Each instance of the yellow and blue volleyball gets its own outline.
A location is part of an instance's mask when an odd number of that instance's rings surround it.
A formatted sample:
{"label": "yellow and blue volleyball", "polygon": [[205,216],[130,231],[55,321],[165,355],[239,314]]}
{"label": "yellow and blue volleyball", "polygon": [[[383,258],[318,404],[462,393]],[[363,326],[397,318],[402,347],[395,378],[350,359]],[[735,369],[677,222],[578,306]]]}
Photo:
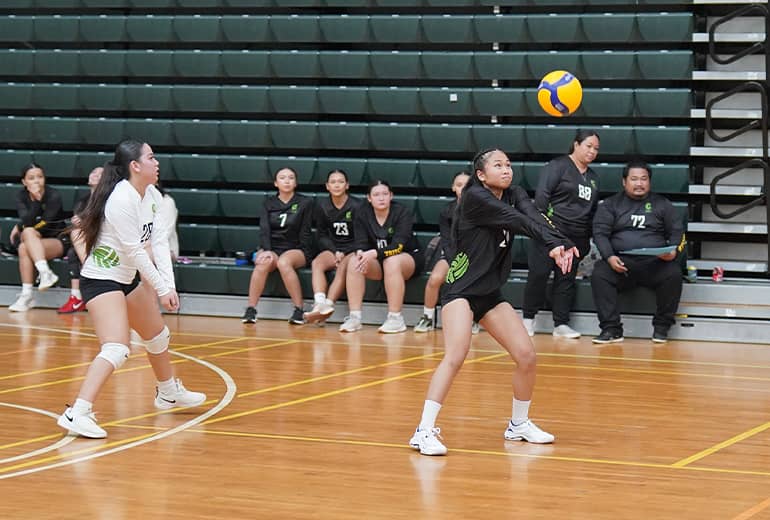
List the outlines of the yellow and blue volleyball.
{"label": "yellow and blue volleyball", "polygon": [[542,79],[537,90],[538,101],[542,109],[548,114],[555,117],[563,117],[568,116],[576,111],[580,106],[582,99],[582,87],[578,79],[572,74],[563,70],[558,70],[547,73]]}

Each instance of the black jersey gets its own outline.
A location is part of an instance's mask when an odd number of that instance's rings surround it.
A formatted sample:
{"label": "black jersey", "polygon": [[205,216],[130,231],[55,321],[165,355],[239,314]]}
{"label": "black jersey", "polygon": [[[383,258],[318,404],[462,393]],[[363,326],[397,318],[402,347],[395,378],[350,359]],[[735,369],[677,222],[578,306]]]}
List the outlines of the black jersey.
{"label": "black jersey", "polygon": [[341,208],[335,207],[330,196],[319,200],[316,203],[314,220],[318,235],[318,243],[321,251],[341,252],[347,254],[356,250],[356,245],[354,237],[354,218],[362,204],[361,200],[350,196]]}
{"label": "black jersey", "polygon": [[603,258],[606,259],[622,251],[640,248],[652,248],[673,245],[680,246],[683,242],[684,229],[682,221],[671,202],[662,195],[651,193],[644,199],[638,200],[628,197],[623,191],[602,201],[595,216],[593,226],[594,240]]}
{"label": "black jersey", "polygon": [[285,203],[280,200],[276,194],[266,199],[262,209],[259,222],[261,234],[261,249],[273,251],[279,254],[291,249],[302,249],[306,257],[311,259],[311,232],[313,199],[296,193],[289,202]]}
{"label": "black jersey", "polygon": [[549,217],[557,227],[568,237],[590,237],[592,230],[592,220],[596,210],[599,198],[598,175],[589,167],[582,175],[570,157],[565,155],[557,158],[546,164],[541,170],[534,200],[535,206]]}
{"label": "black jersey", "polygon": [[419,251],[419,244],[413,232],[414,215],[400,203],[393,201],[387,217],[382,227],[378,222],[371,204],[363,204],[354,219],[356,250],[365,250],[376,249],[379,261],[403,252],[413,254]]}
{"label": "black jersey", "polygon": [[514,233],[521,233],[545,243],[549,249],[562,245],[570,249],[574,244],[560,233],[535,207],[524,190],[517,185],[504,190],[501,200],[483,185],[474,183],[464,189],[455,217],[456,221],[453,228],[453,238],[455,251],[446,280],[447,284],[447,296],[453,295],[462,297],[487,295],[499,290],[507,281],[513,263],[512,246]]}
{"label": "black jersey", "polygon": [[445,257],[450,258],[453,256],[453,252],[451,248],[451,238],[452,224],[457,205],[457,198],[448,204],[441,212],[439,218],[440,246],[444,253]]}
{"label": "black jersey", "polygon": [[16,195],[16,205],[20,228],[33,227],[40,233],[43,238],[53,238],[59,235],[66,227],[61,195],[54,187],[46,186],[44,190],[44,195],[40,201],[32,200],[26,188],[22,188]]}

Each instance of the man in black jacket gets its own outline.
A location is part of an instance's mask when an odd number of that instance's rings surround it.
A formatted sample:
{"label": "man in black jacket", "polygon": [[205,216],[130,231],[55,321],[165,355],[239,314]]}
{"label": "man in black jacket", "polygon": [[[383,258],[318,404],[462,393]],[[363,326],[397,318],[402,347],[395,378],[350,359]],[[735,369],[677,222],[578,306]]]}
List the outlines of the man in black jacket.
{"label": "man in black jacket", "polygon": [[651,288],[656,292],[656,312],[652,321],[654,330],[652,340],[658,343],[666,342],[680,299],[682,287],[682,274],[679,262],[674,261],[685,244],[683,224],[670,201],[664,197],[650,192],[652,170],[645,162],[636,161],[628,164],[624,169],[622,182],[624,190],[604,200],[599,206],[593,221],[594,240],[604,261],[596,263],[591,279],[593,295],[600,323],[601,334],[593,339],[593,343],[612,343],[623,341],[623,329],[617,304],[619,292],[639,285]]}

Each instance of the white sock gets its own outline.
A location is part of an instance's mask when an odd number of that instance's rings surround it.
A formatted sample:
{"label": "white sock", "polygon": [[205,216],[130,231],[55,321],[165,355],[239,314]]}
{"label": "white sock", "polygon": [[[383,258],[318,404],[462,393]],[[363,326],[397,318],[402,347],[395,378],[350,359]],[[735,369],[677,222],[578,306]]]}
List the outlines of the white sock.
{"label": "white sock", "polygon": [[73,416],[85,415],[92,412],[92,405],[93,403],[80,398],[77,398],[73,406],[72,405],[72,410]]}
{"label": "white sock", "polygon": [[82,294],[80,290],[78,289],[71,289],[71,295],[75,297],[79,300],[82,300]]}
{"label": "white sock", "polygon": [[47,272],[50,272],[51,270],[46,260],[39,260],[41,261],[36,261],[34,264],[39,273]]}
{"label": "white sock", "polygon": [[388,318],[395,318],[397,319],[402,317],[402,316],[401,312],[388,312]]}
{"label": "white sock", "polygon": [[433,308],[429,308],[424,306],[424,315],[428,317],[430,319],[434,319],[435,315],[435,307]]}
{"label": "white sock", "polygon": [[360,310],[350,310],[349,314],[351,318],[356,318],[359,320],[363,319],[362,318],[362,311]]}
{"label": "white sock", "polygon": [[424,403],[424,407],[421,420],[419,426],[419,430],[429,430],[435,427],[436,418],[442,406],[441,403],[427,399]]}
{"label": "white sock", "polygon": [[512,416],[511,421],[515,427],[527,421],[528,419],[528,413],[531,402],[531,400],[523,401],[516,400],[514,396],[512,407]]}
{"label": "white sock", "polygon": [[326,296],[325,293],[321,292],[317,292],[315,293],[314,294],[314,303],[318,304],[322,304],[326,300]]}
{"label": "white sock", "polygon": [[158,392],[166,395],[176,393],[176,381],[173,377],[165,381],[157,381]]}
{"label": "white sock", "polygon": [[325,300],[325,304],[330,306],[334,306],[334,302],[331,300],[327,298]]}
{"label": "white sock", "polygon": [[23,283],[22,286],[22,295],[24,296],[28,296],[32,294],[33,290],[33,284]]}

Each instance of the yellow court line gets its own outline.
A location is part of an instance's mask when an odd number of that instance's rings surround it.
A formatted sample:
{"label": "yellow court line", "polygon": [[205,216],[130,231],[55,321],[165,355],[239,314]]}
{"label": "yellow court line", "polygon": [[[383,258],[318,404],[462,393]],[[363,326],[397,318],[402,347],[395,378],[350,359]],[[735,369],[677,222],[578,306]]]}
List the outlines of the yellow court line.
{"label": "yellow court line", "polygon": [[684,467],[694,462],[713,454],[722,449],[730,446],[755,435],[764,431],[770,428],[770,421],[759,426],[735,436],[711,447],[684,459],[676,462],[671,466],[680,467]]}
{"label": "yellow court line", "polygon": [[770,498],[768,498],[757,504],[733,518],[732,520],[747,520],[764,510],[770,507]]}
{"label": "yellow court line", "polygon": [[34,438],[3,445],[0,445],[0,450],[2,450],[24,445],[43,441],[61,437],[61,433],[51,434]]}
{"label": "yellow court line", "polygon": [[[289,401],[266,406],[209,420],[201,424],[206,425],[246,416],[313,401],[342,394],[391,382],[426,374],[434,371],[436,368],[429,368],[383,379],[339,389]],[[501,353],[465,361],[466,365],[471,363],[478,362],[503,356],[509,354],[506,352]]]}

